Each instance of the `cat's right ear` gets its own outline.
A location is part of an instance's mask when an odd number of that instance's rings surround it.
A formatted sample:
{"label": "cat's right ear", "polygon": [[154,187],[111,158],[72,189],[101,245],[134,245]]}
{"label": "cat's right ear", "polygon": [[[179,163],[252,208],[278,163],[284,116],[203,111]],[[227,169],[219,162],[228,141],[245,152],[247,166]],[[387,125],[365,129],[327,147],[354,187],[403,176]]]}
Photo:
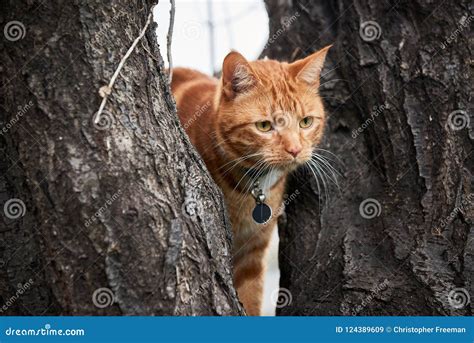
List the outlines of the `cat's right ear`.
{"label": "cat's right ear", "polygon": [[320,74],[322,70],[328,50],[333,46],[329,45],[314,53],[303,59],[297,61],[290,64],[290,71],[297,79],[302,81],[310,85],[314,85],[315,87],[319,87],[320,78]]}
{"label": "cat's right ear", "polygon": [[251,67],[246,59],[239,53],[235,51],[231,51],[225,58],[223,62],[222,72],[223,86],[223,94],[229,99],[234,99],[237,95],[248,91],[256,82],[256,80]]}

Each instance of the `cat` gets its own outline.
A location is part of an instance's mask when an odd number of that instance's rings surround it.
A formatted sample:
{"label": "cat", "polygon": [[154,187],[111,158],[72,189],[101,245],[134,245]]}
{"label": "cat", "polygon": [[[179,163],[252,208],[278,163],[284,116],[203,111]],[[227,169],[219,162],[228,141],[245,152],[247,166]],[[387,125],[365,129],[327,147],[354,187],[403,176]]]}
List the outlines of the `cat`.
{"label": "cat", "polygon": [[[171,89],[177,105],[179,119],[193,144],[203,159],[214,180],[223,192],[233,231],[233,280],[239,297],[248,315],[260,315],[261,310],[265,269],[265,254],[282,205],[287,175],[312,159],[313,149],[321,142],[326,118],[322,100],[318,93],[320,74],[330,45],[303,59],[290,63],[267,59],[249,62],[238,52],[232,51],[224,58],[220,80],[194,70],[185,68],[173,68]],[[256,222],[253,215],[257,204],[263,204],[256,211]],[[274,212],[269,215],[267,205]]]}

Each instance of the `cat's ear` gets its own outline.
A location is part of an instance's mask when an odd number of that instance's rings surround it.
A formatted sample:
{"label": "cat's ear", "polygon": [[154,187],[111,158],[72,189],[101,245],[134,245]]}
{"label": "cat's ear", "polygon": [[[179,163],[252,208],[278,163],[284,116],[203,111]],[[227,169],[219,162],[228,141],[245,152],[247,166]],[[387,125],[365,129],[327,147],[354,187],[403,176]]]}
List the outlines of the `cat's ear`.
{"label": "cat's ear", "polygon": [[225,58],[223,62],[222,72],[223,86],[223,93],[230,99],[234,98],[237,94],[245,92],[255,85],[256,80],[251,67],[246,59],[239,53],[235,51],[231,51]]}
{"label": "cat's ear", "polygon": [[310,55],[305,58],[292,63],[289,67],[292,75],[297,79],[307,83],[314,86],[318,87],[319,85],[320,76],[328,50],[330,49],[332,45],[329,45]]}

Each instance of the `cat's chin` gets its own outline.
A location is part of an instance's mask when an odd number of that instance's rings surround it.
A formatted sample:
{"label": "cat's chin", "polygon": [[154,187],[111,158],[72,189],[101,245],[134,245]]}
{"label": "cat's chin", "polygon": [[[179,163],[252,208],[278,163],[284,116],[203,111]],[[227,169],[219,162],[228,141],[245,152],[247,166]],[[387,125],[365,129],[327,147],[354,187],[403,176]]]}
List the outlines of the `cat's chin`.
{"label": "cat's chin", "polygon": [[281,163],[277,165],[275,165],[276,168],[283,172],[289,173],[294,171],[299,167],[303,165],[304,165],[305,162],[294,160],[283,163]]}

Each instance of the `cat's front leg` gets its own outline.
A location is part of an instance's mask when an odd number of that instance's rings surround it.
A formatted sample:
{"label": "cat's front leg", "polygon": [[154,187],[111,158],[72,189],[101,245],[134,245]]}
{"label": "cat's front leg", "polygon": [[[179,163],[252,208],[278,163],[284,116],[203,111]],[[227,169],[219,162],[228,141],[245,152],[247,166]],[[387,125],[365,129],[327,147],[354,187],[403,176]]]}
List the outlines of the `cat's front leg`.
{"label": "cat's front leg", "polygon": [[261,310],[263,298],[264,281],[266,266],[266,252],[271,238],[272,232],[276,224],[276,218],[272,218],[269,222],[263,225],[259,225],[250,220],[244,220],[236,221],[237,225],[234,226],[233,269],[234,283],[240,300],[243,304],[248,315],[257,316],[261,314]]}
{"label": "cat's front leg", "polygon": [[253,316],[259,316],[261,312],[263,293],[265,270],[264,260],[266,247],[253,249],[252,251],[246,251],[245,255],[234,261],[234,283],[240,300],[243,304],[247,314]]}

